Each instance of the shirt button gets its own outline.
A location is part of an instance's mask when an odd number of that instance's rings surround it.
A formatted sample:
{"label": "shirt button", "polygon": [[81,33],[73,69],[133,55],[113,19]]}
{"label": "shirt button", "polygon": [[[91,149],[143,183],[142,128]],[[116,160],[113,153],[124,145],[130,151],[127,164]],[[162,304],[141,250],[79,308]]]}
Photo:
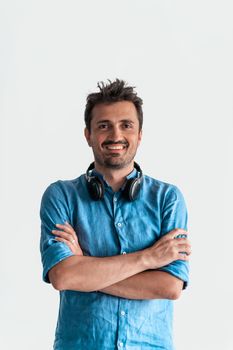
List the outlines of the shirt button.
{"label": "shirt button", "polygon": [[121,313],[122,317],[123,316],[125,315],[125,311],[122,310]]}
{"label": "shirt button", "polygon": [[123,347],[123,343],[121,342],[119,342],[119,346],[122,347]]}
{"label": "shirt button", "polygon": [[120,227],[122,226],[122,223],[118,222],[120,223],[117,223],[117,226]]}
{"label": "shirt button", "polygon": [[123,250],[122,254],[126,254],[125,250],[124,252]]}
{"label": "shirt button", "polygon": [[117,198],[115,197],[113,198],[114,202],[117,202]]}

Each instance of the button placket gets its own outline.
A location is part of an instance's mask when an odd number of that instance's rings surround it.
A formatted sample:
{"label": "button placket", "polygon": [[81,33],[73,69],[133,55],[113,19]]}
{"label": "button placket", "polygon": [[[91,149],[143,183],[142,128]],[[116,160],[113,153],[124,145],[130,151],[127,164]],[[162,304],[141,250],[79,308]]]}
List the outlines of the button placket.
{"label": "button placket", "polygon": [[120,299],[119,301],[118,318],[118,348],[120,348],[122,349],[126,347],[126,342],[127,336],[126,338],[128,324],[127,321],[127,309],[128,301],[124,299]]}

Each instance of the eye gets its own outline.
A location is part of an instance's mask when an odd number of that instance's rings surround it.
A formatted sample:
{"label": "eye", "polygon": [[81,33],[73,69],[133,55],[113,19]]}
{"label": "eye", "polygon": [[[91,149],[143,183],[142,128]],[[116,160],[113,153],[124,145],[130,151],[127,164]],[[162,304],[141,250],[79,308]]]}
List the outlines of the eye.
{"label": "eye", "polygon": [[99,129],[103,129],[101,130],[106,129],[108,128],[108,125],[106,124],[100,124],[99,127]]}
{"label": "eye", "polygon": [[127,128],[132,128],[132,124],[130,123],[124,123],[124,128],[129,129]]}

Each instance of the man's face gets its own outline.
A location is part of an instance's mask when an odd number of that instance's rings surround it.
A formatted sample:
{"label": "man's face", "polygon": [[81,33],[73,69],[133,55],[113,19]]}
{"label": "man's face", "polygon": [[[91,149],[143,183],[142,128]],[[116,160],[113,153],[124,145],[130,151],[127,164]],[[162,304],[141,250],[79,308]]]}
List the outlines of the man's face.
{"label": "man's face", "polygon": [[139,123],[136,109],[133,103],[129,101],[122,101],[109,104],[99,104],[94,107],[92,111],[91,132],[89,132],[85,127],[85,136],[89,145],[93,150],[95,161],[99,166],[115,169],[120,169],[128,166],[133,162],[136,152],[141,140],[142,132],[139,132]]}

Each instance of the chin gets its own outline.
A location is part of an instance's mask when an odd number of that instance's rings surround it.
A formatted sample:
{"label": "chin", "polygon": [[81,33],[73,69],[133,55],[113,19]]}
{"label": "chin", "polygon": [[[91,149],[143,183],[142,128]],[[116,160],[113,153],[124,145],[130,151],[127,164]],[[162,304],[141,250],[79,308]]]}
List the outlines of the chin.
{"label": "chin", "polygon": [[119,163],[120,164],[114,163],[116,164],[110,163],[105,163],[105,167],[111,169],[121,169],[125,167],[125,164]]}
{"label": "chin", "polygon": [[104,165],[106,168],[117,169],[121,169],[126,167],[130,164],[132,160],[128,161],[118,160],[112,160],[108,159],[110,160],[106,160],[104,161]]}

